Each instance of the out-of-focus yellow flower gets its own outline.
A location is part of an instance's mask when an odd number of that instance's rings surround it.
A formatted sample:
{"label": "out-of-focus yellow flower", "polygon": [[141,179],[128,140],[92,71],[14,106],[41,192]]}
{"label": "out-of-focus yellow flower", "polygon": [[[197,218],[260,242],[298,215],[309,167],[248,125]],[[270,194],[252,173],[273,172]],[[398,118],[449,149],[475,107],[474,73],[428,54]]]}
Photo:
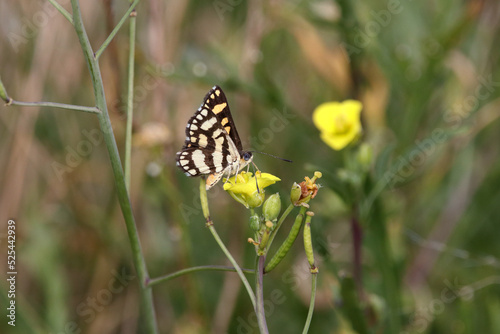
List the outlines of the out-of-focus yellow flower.
{"label": "out-of-focus yellow flower", "polygon": [[[252,208],[259,207],[263,203],[265,198],[264,189],[269,186],[280,180],[279,178],[271,174],[267,173],[256,172],[255,176],[251,173],[247,173],[243,171],[236,176],[231,177],[224,185],[224,188],[234,199],[242,204],[247,208],[252,207]],[[259,189],[257,191],[257,184]]]}
{"label": "out-of-focus yellow flower", "polygon": [[313,121],[316,126],[321,132],[321,138],[324,142],[335,150],[341,150],[360,136],[362,129],[360,119],[360,114],[362,107],[362,103],[355,100],[347,100],[343,102],[330,102],[321,104],[314,110],[313,117]]}

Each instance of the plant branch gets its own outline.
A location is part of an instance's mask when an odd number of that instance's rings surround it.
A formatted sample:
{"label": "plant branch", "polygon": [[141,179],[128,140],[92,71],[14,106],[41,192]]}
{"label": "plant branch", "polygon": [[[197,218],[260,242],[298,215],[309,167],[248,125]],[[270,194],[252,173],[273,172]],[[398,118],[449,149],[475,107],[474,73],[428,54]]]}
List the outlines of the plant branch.
{"label": "plant branch", "polygon": [[264,306],[263,287],[263,280],[264,268],[266,256],[262,255],[257,257],[256,270],[255,280],[255,284],[257,303],[256,312],[259,328],[261,334],[268,334],[268,330],[267,326]]}
{"label": "plant branch", "polygon": [[126,184],[128,189],[130,190],[131,168],[131,152],[132,134],[133,112],[134,88],[134,80],[135,48],[136,24],[136,12],[134,8],[130,14],[129,41],[129,52],[128,75],[127,102],[127,120],[126,124],[125,147],[125,163],[124,167]]}
{"label": "plant branch", "polygon": [[315,302],[315,298],[317,287],[316,289],[317,283],[317,271],[316,273],[312,273],[311,281],[312,279],[311,288],[311,297],[310,302],[309,309],[305,325],[302,334],[306,334],[308,333],[313,314],[314,310]]}
{"label": "plant branch", "polygon": [[311,228],[311,221],[314,214],[313,212],[309,211],[306,215],[303,233],[304,239],[304,247],[307,259],[310,267],[311,279],[311,293],[309,309],[307,318],[303,330],[303,334],[307,334],[308,333],[314,310],[315,302],[316,291],[317,275],[319,271],[315,264],[313,247],[312,243]]}
{"label": "plant branch", "polygon": [[98,108],[94,107],[81,106],[68,104],[49,102],[24,102],[15,100],[9,97],[0,77],[0,97],[6,104],[6,106],[15,105],[22,106],[43,107],[47,107],[64,109],[80,111],[89,113],[93,113],[97,114],[101,112]]}
{"label": "plant branch", "polygon": [[47,107],[63,109],[74,110],[89,113],[99,114],[101,112],[98,108],[94,107],[90,107],[74,105],[60,103],[46,102],[22,102],[11,99],[6,105],[10,106],[11,105],[25,106],[40,107]]}
{"label": "plant branch", "polygon": [[49,0],[49,2],[65,17],[73,26],[74,24],[73,19],[70,13],[63,8],[59,3],[54,0]]}
{"label": "plant branch", "polygon": [[94,55],[83,24],[78,0],[71,0],[73,12],[73,18],[75,30],[77,34],[90,72],[94,90],[96,105],[101,111],[98,118],[110,158],[113,172],[118,199],[124,218],[132,250],[133,261],[140,283],[140,293],[142,301],[143,310],[143,314],[146,318],[146,331],[149,333],[158,333],[153,302],[152,289],[146,286],[148,278],[148,273],[144,257],[142,251],[139,237],[129,198],[119,154],[109,116],[106,102],[103,83],[98,62]]}
{"label": "plant branch", "polygon": [[[206,265],[204,266],[199,266],[183,269],[167,275],[152,279],[147,282],[147,285],[150,286],[156,285],[173,279],[187,274],[203,271],[217,271],[236,272],[236,269],[234,267],[217,265]],[[242,272],[251,274],[255,273],[255,270],[251,269],[242,268]]]}
{"label": "plant branch", "polygon": [[215,229],[214,225],[210,217],[207,194],[206,191],[206,185],[205,181],[202,177],[200,180],[200,200],[202,205],[202,209],[204,216],[206,220],[206,225],[209,229],[217,243],[236,270],[247,291],[252,303],[255,310],[256,310],[256,304],[255,295],[247,279],[243,273],[240,267],[222,241],[219,236]]}
{"label": "plant branch", "polygon": [[134,0],[134,1],[115,27],[110,34],[99,48],[95,54],[95,59],[99,59],[99,58],[116,35],[122,26],[135,8],[137,4],[138,4],[140,0]]}

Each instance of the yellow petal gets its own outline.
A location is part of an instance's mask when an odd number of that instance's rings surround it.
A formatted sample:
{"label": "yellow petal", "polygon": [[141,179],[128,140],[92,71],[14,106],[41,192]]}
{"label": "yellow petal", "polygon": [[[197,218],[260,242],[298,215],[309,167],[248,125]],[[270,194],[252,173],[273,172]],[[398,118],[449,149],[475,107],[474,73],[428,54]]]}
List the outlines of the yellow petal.
{"label": "yellow petal", "polygon": [[334,124],[333,120],[334,118],[334,114],[338,112],[341,103],[335,102],[327,102],[329,103],[324,103],[320,105],[314,110],[313,115],[313,121],[315,125],[320,131],[325,132],[332,132],[334,129]]}
{"label": "yellow petal", "polygon": [[354,124],[360,124],[360,114],[362,107],[362,103],[358,101],[354,100],[347,100],[342,103],[343,112],[346,114],[348,122]]}

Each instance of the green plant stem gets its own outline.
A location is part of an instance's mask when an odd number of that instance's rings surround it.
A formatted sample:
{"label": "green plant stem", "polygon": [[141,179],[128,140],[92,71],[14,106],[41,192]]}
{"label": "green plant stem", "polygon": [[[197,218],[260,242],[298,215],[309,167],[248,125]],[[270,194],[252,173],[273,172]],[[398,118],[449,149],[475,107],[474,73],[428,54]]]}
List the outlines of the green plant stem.
{"label": "green plant stem", "polygon": [[261,334],[268,334],[268,330],[267,326],[264,306],[263,287],[263,278],[264,268],[266,256],[262,255],[257,257],[256,266],[255,284],[257,304],[256,312],[259,328]]}
{"label": "green plant stem", "polygon": [[10,103],[11,99],[8,95],[1,79],[1,76],[0,79],[0,98],[3,100],[8,104]]}
{"label": "green plant stem", "polygon": [[293,204],[290,204],[283,213],[279,220],[278,221],[276,226],[274,230],[272,231],[267,244],[265,252],[267,254],[268,251],[278,231],[286,218],[292,210],[293,210],[294,206]]}
{"label": "green plant stem", "polygon": [[70,13],[63,8],[59,3],[54,0],[49,0],[49,2],[65,17],[73,26],[74,24],[73,19]]}
{"label": "green plant stem", "polygon": [[256,304],[255,295],[247,279],[243,273],[240,267],[224,244],[220,238],[218,234],[210,217],[207,195],[206,190],[206,185],[205,181],[202,177],[200,180],[200,200],[202,205],[202,209],[204,216],[206,220],[206,225],[209,229],[217,243],[236,270],[247,291],[250,298],[253,306],[256,311]]}
{"label": "green plant stem", "polygon": [[306,207],[301,207],[300,211],[296,218],[294,223],[287,237],[283,243],[274,255],[266,266],[263,272],[267,273],[274,269],[278,265],[288,252],[293,244],[300,230],[305,213],[307,209]]}
{"label": "green plant stem", "polygon": [[60,103],[48,102],[23,102],[14,100],[8,97],[9,101],[6,101],[8,106],[13,105],[21,106],[38,107],[49,107],[54,108],[65,109],[97,114],[102,112],[96,107],[90,107],[74,105]]}
{"label": "green plant stem", "polygon": [[134,0],[134,1],[115,27],[110,34],[99,48],[95,54],[95,59],[99,59],[102,54],[115,36],[135,8],[137,4],[138,4],[140,0]]}
{"label": "green plant stem", "polygon": [[[152,279],[150,279],[147,283],[148,286],[151,286],[159,284],[187,274],[204,271],[217,271],[236,272],[236,268],[228,266],[212,265],[206,265],[204,266],[199,266],[183,269],[167,275]],[[242,268],[242,272],[251,274],[255,273],[255,270],[251,269]]]}
{"label": "green plant stem", "polygon": [[136,12],[135,9],[130,13],[129,42],[129,51],[128,74],[127,101],[127,117],[125,141],[125,162],[124,166],[127,189],[130,190],[131,174],[131,157],[132,135],[133,112],[134,90],[134,75],[135,53],[136,24]]}
{"label": "green plant stem", "polygon": [[311,280],[311,296],[309,309],[308,314],[305,325],[303,330],[303,334],[307,334],[309,329],[313,314],[314,310],[314,306],[316,291],[316,283],[317,279],[318,269],[315,265],[313,246],[312,245],[311,228],[312,212],[308,212],[306,215],[303,233],[304,237],[304,246],[306,254],[310,267],[310,271],[312,275]]}
{"label": "green plant stem", "polygon": [[242,270],[234,259],[231,254],[225,246],[220,238],[213,225],[213,224],[208,226],[209,229],[216,241],[219,245],[225,254],[226,256],[234,267],[243,283],[246,288],[253,305],[253,306],[255,310],[256,305],[255,296],[253,291],[248,281],[242,271]]}
{"label": "green plant stem", "polygon": [[316,273],[312,273],[311,282],[311,297],[310,302],[309,309],[305,325],[302,334],[307,334],[308,333],[313,314],[314,310],[315,303],[315,299],[317,282],[317,271]]}
{"label": "green plant stem", "polygon": [[101,111],[98,115],[99,121],[111,162],[117,194],[120,205],[124,218],[132,250],[133,261],[140,283],[140,292],[142,303],[142,309],[146,322],[146,333],[158,333],[153,302],[152,289],[146,285],[149,276],[143,255],[137,229],[132,211],[120,158],[109,116],[106,102],[103,83],[99,65],[97,58],[95,58],[83,24],[78,0],[71,0],[73,12],[73,18],[75,30],[77,34],[90,72],[94,90],[96,105]]}

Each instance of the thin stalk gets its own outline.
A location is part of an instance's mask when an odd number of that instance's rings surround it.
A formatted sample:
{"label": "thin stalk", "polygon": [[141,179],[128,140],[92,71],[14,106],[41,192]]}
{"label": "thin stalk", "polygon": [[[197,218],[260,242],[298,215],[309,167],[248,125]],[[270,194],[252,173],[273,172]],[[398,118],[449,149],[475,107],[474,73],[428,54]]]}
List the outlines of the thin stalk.
{"label": "thin stalk", "polygon": [[304,235],[304,245],[305,251],[308,261],[310,267],[310,271],[312,275],[311,280],[311,295],[309,309],[308,314],[305,325],[303,330],[303,334],[307,334],[311,323],[312,317],[314,311],[314,307],[316,291],[317,275],[319,271],[315,264],[313,247],[312,243],[311,228],[311,221],[314,214],[311,210],[305,214],[307,215],[305,219],[304,230],[303,237]]}
{"label": "thin stalk", "polygon": [[99,121],[111,162],[117,194],[120,205],[124,218],[132,250],[133,261],[140,283],[140,293],[142,301],[143,313],[146,319],[146,333],[158,333],[153,302],[152,289],[146,285],[149,276],[143,255],[137,229],[128,194],[120,158],[109,116],[106,102],[102,78],[98,61],[94,56],[88,37],[83,24],[78,0],[71,0],[73,12],[73,18],[75,30],[77,34],[90,72],[94,90],[96,105],[101,111],[98,115]]}
{"label": "thin stalk", "polygon": [[308,333],[313,314],[314,310],[315,300],[317,281],[317,273],[312,273],[312,278],[311,276],[312,281],[311,288],[311,297],[310,302],[309,309],[306,321],[302,334],[306,334]]}
{"label": "thin stalk", "polygon": [[254,309],[256,308],[256,304],[255,297],[254,293],[247,279],[243,273],[242,270],[232,256],[220,238],[212,224],[208,226],[209,229],[219,246],[222,249],[226,256],[234,267],[235,268],[247,291],[254,307]]}
{"label": "thin stalk", "polygon": [[[206,265],[204,266],[199,266],[183,269],[170,274],[149,280],[147,283],[148,286],[151,286],[168,281],[181,276],[192,273],[203,271],[217,271],[236,272],[236,268],[228,266],[212,265]],[[255,270],[251,269],[242,268],[242,272],[251,274],[255,273]]]}
{"label": "thin stalk", "polygon": [[72,16],[71,15],[67,10],[54,0],[49,0],[49,1],[64,17],[73,25],[74,25]]}
{"label": "thin stalk", "polygon": [[65,104],[61,103],[47,102],[23,102],[14,100],[10,97],[6,104],[8,106],[13,105],[24,106],[43,107],[47,107],[63,109],[73,110],[90,113],[98,114],[102,112],[96,107],[91,107],[75,105]]}
{"label": "thin stalk", "polygon": [[293,204],[290,204],[283,213],[279,220],[278,221],[276,227],[272,232],[269,238],[268,244],[267,244],[265,253],[267,254],[268,251],[278,231],[286,218],[292,210],[293,210],[294,206]]}
{"label": "thin stalk", "polygon": [[262,255],[257,257],[256,270],[255,280],[256,292],[257,303],[256,312],[259,328],[261,334],[268,334],[268,330],[266,321],[264,305],[263,288],[263,278],[264,268],[266,256]]}
{"label": "thin stalk", "polygon": [[73,110],[81,111],[91,113],[97,113],[95,114],[101,113],[99,109],[95,107],[90,107],[74,105],[60,103],[48,102],[25,102],[17,101],[9,97],[0,77],[0,97],[6,104],[6,106],[14,105],[23,106],[46,107],[59,108]]}
{"label": "thin stalk", "polygon": [[236,270],[247,291],[252,303],[255,310],[256,310],[256,306],[255,295],[247,279],[243,273],[240,267],[224,244],[220,238],[218,234],[210,217],[207,194],[206,191],[206,185],[205,181],[202,177],[200,180],[200,200],[202,205],[202,209],[204,216],[206,220],[206,225],[209,229],[217,243]]}
{"label": "thin stalk", "polygon": [[138,3],[141,0],[135,0],[130,6],[129,8],[123,16],[115,27],[110,34],[99,48],[95,54],[95,59],[99,59],[102,54],[115,36],[135,8]]}
{"label": "thin stalk", "polygon": [[1,76],[0,79],[0,98],[1,98],[8,104],[10,103],[12,99],[9,97],[8,96],[8,95],[1,79]]}
{"label": "thin stalk", "polygon": [[125,147],[125,163],[124,167],[126,184],[128,189],[130,190],[131,168],[131,154],[132,132],[133,112],[134,90],[134,75],[135,53],[136,24],[136,12],[135,9],[130,13],[129,42],[129,52],[128,75],[127,102],[127,120],[126,124]]}

